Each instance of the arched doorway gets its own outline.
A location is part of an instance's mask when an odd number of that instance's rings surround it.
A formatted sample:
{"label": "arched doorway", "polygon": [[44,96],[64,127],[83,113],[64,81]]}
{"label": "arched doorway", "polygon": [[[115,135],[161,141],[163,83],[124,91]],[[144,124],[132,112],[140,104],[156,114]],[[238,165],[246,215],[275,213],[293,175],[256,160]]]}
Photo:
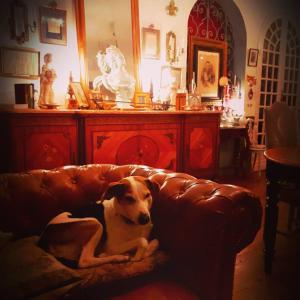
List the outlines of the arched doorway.
{"label": "arched doorway", "polygon": [[246,42],[247,38],[245,24],[240,11],[233,1],[219,0],[197,0],[192,7],[188,20],[188,49],[191,37],[197,37],[212,41],[223,41],[227,43],[227,76],[233,80],[235,74],[240,79],[243,87],[245,74],[246,48]]}

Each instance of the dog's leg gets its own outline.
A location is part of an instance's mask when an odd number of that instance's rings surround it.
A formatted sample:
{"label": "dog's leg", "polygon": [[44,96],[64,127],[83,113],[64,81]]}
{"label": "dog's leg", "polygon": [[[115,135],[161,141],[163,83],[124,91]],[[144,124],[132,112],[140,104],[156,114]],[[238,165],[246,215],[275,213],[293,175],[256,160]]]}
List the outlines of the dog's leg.
{"label": "dog's leg", "polygon": [[141,237],[136,239],[120,244],[122,245],[115,246],[111,251],[113,253],[124,253],[129,252],[133,250],[136,250],[136,252],[133,258],[130,259],[133,261],[137,261],[141,260],[144,256],[148,247],[148,242],[146,238]]}
{"label": "dog's leg", "polygon": [[146,249],[145,257],[148,257],[152,255],[159,247],[159,241],[156,239],[154,239],[149,242],[147,250]]}
{"label": "dog's leg", "polygon": [[129,256],[123,255],[116,255],[104,257],[95,257],[95,250],[97,246],[100,241],[103,231],[103,227],[102,224],[95,220],[93,223],[93,227],[95,231],[88,242],[85,244],[83,248],[79,259],[78,266],[79,268],[83,268],[95,266],[107,263],[114,262],[122,262],[127,261],[129,260]]}
{"label": "dog's leg", "polygon": [[143,258],[145,257],[146,252],[148,248],[148,243],[147,239],[143,238],[139,238],[138,241],[137,250],[134,256],[131,260],[134,261],[139,261]]}

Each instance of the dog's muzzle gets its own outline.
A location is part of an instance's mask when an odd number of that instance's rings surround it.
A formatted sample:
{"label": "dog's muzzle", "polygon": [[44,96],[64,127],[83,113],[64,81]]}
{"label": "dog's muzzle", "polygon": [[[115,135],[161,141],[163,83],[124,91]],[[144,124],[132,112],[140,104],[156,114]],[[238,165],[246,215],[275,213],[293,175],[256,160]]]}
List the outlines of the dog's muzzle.
{"label": "dog's muzzle", "polygon": [[138,218],[138,223],[141,225],[145,225],[149,223],[150,222],[150,218],[148,214],[141,213]]}

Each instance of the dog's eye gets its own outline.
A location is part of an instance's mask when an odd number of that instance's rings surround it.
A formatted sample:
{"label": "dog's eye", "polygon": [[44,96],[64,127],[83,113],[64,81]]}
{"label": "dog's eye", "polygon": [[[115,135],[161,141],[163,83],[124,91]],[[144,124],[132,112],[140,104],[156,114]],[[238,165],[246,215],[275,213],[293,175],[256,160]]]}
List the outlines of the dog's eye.
{"label": "dog's eye", "polygon": [[136,201],[135,200],[133,197],[129,196],[125,196],[126,203],[127,202],[131,204],[132,204]]}

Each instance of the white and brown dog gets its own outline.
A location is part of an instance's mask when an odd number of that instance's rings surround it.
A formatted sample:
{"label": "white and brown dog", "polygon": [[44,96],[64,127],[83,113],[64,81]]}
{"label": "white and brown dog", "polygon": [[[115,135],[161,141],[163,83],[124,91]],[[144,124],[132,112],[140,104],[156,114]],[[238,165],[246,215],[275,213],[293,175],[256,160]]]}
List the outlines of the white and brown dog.
{"label": "white and brown dog", "polygon": [[109,185],[103,199],[107,199],[100,202],[103,206],[98,203],[89,208],[89,212],[73,213],[65,212],[58,215],[49,222],[39,241],[40,246],[58,258],[65,262],[73,262],[80,268],[89,267],[114,262],[122,262],[130,260],[137,261],[152,254],[159,247],[159,242],[155,239],[148,241],[152,226],[150,211],[152,203],[152,193],[155,189],[157,184],[140,176],[130,176]]}

